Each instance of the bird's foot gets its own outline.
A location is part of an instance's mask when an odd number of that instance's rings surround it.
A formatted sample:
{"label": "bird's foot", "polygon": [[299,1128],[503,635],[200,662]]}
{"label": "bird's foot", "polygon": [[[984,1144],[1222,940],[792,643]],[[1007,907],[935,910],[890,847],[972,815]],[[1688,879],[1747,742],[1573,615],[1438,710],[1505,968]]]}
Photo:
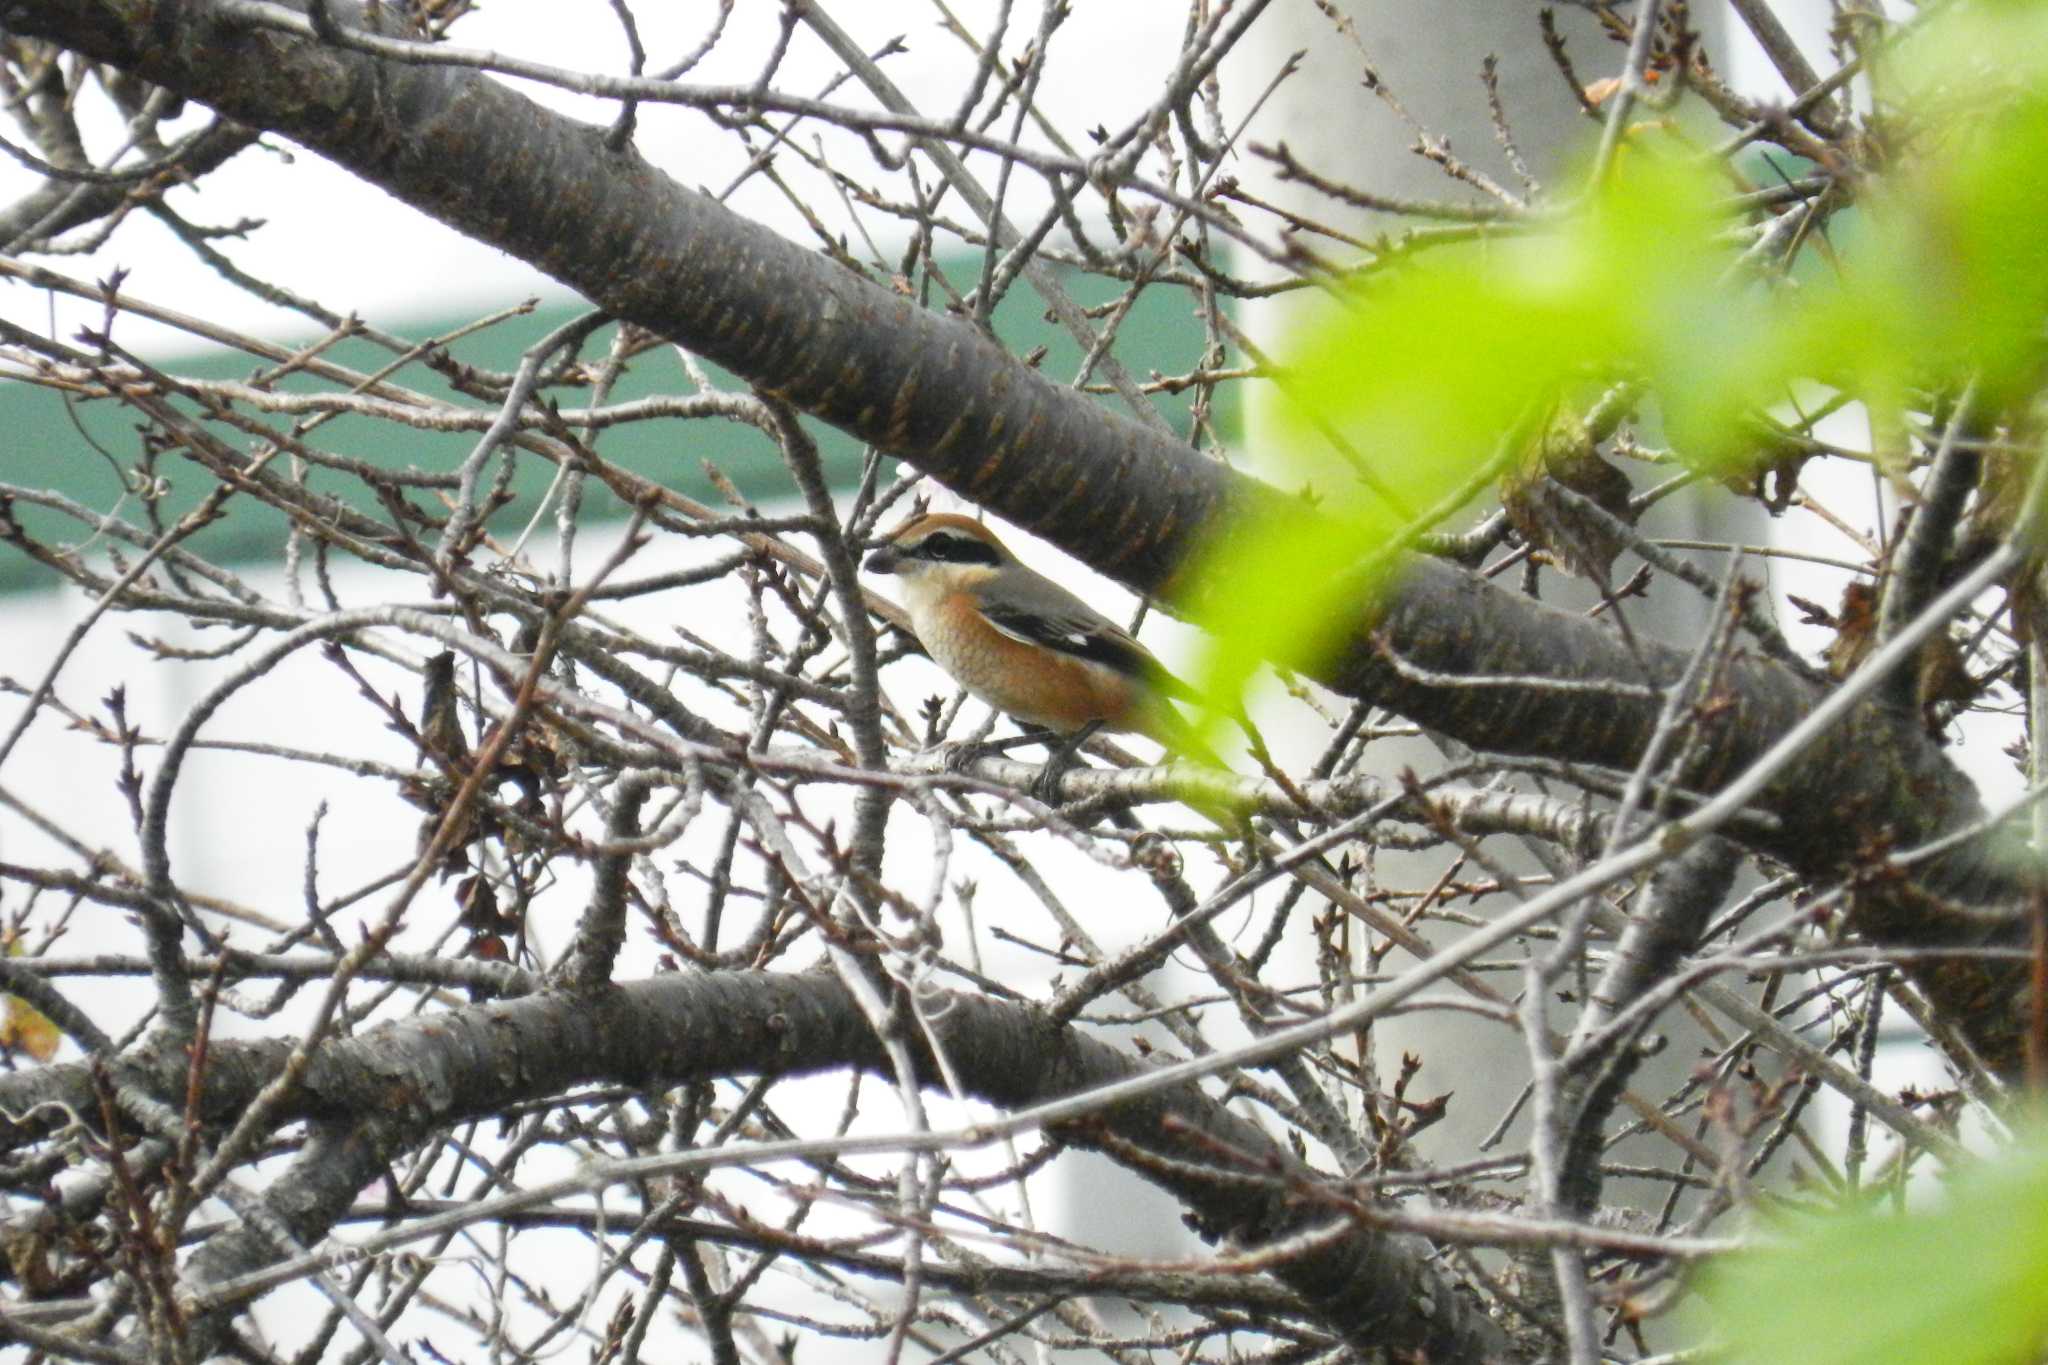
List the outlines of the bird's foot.
{"label": "bird's foot", "polygon": [[1029,788],[1030,794],[1036,799],[1049,806],[1059,806],[1062,780],[1067,771],[1074,766],[1082,747],[1101,727],[1100,722],[1091,721],[1073,734],[1048,744],[1049,754],[1048,759]]}
{"label": "bird's foot", "polygon": [[980,758],[1008,756],[1013,749],[1034,744],[1057,745],[1060,737],[1048,731],[1028,730],[1021,734],[1001,739],[979,738],[946,743],[936,747],[945,770],[956,775],[963,774]]}
{"label": "bird's foot", "polygon": [[1048,806],[1058,807],[1061,800],[1061,784],[1066,772],[1073,766],[1072,755],[1056,750],[1043,766],[1028,788],[1029,794],[1036,800]]}
{"label": "bird's foot", "polygon": [[1000,748],[979,740],[968,740],[944,744],[939,747],[939,754],[944,771],[952,775],[965,775],[978,759],[1002,752]]}

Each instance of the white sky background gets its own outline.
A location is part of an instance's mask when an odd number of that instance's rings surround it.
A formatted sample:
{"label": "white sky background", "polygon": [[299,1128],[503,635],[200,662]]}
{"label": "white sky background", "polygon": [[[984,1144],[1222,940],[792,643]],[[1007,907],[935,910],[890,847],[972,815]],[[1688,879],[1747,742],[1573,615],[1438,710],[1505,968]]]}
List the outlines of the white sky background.
{"label": "white sky background", "polygon": [[[293,148],[288,162],[275,151],[252,149],[206,180],[202,192],[174,192],[178,208],[200,224],[263,217],[267,224],[244,241],[217,244],[246,270],[344,312],[402,331],[408,319],[445,320],[534,293],[565,300],[569,293],[528,266],[433,221],[313,155]],[[279,340],[317,336],[317,325],[227,285],[160,225],[136,214],[109,245],[87,258],[56,258],[51,267],[88,280],[126,269],[125,291],[141,299]],[[1075,129],[1134,117],[1158,83],[1131,74],[1149,52],[1162,72],[1178,46],[1181,21],[1172,6],[1083,4],[1058,39],[1087,98]],[[624,70],[625,42],[608,5],[495,0],[456,28],[456,41],[579,69]],[[910,51],[889,61],[888,72],[921,108],[951,112],[972,69],[972,55],[939,28],[934,8],[844,6],[840,18],[867,50],[903,33]],[[637,143],[642,153],[688,183],[722,190],[746,163],[738,143],[691,110],[643,104]],[[721,45],[688,78],[700,84],[738,84],[755,80],[776,33],[779,4],[740,0]],[[251,894],[295,896],[305,811],[258,840],[243,826],[230,854],[234,880]],[[80,603],[67,593],[8,600],[8,632],[23,659],[46,659]],[[643,6],[641,36],[653,70],[699,45],[712,5]],[[801,26],[777,77],[781,88],[816,95],[839,68]],[[803,241],[806,228],[781,193],[757,176],[731,200],[734,208]],[[66,673],[66,682],[123,675],[123,667],[97,648],[125,648],[117,625],[104,626]],[[0,285],[0,315],[30,328],[48,328],[51,299],[21,286]],[[192,350],[190,337],[126,317],[118,324],[124,343],[160,354]],[[66,767],[44,770],[93,808],[109,790],[105,774]],[[584,117],[604,119],[610,106],[525,83],[527,93]],[[103,322],[100,308],[57,298],[57,336]],[[156,734],[182,714],[191,697],[163,694],[164,712],[143,717]],[[8,161],[0,166],[0,197],[20,194],[35,177]],[[635,562],[635,572],[650,572],[683,547],[657,545]],[[992,5],[971,0],[952,9],[977,32]],[[146,664],[131,687],[137,708],[149,707]],[[202,863],[221,849],[202,835],[189,852]],[[357,825],[336,808],[328,826],[330,839]],[[0,784],[33,764],[32,749],[17,755]],[[597,538],[586,542],[579,562],[591,566],[604,551]],[[350,715],[356,703],[334,696],[330,715]],[[868,160],[866,149],[849,137],[841,154]],[[813,200],[829,218],[838,200],[822,192]],[[1016,27],[1013,48],[1032,33],[1033,15]],[[0,820],[0,838],[35,839]],[[1028,203],[1036,182],[1020,176],[1018,198]],[[786,155],[778,162],[793,179],[804,170]],[[224,732],[242,719],[231,710],[219,719]],[[167,621],[161,629],[175,637],[184,626]]]}
{"label": "white sky background", "polygon": [[[216,244],[251,273],[397,332],[411,319],[443,321],[530,294],[566,298],[566,292],[527,266],[438,224],[304,151],[252,151],[173,201],[197,223],[267,219],[248,241]],[[173,872],[188,889],[227,896],[297,923],[307,827],[320,801],[329,807],[320,842],[323,898],[381,875],[410,856],[419,818],[382,784],[243,757],[196,753],[186,772],[172,830]],[[304,653],[224,707],[206,732],[411,762],[365,704],[315,654]],[[87,280],[126,268],[125,291],[148,301],[283,341],[317,336],[317,326],[227,286],[159,225],[138,215],[99,253],[49,264]],[[131,718],[149,734],[165,735],[232,666],[159,668],[127,643],[130,629],[203,648],[224,638],[168,618],[104,620],[67,667],[58,688],[67,703],[90,709],[117,679],[129,685]],[[135,842],[113,784],[118,758],[42,720],[0,774],[0,786],[28,789],[66,828],[135,862]],[[1130,119],[1158,84],[1132,74],[1147,52],[1162,70],[1177,46],[1181,22],[1168,6],[1085,5],[1060,38],[1087,88],[1087,126]],[[1081,1158],[1033,1181],[1038,1216],[1055,1231],[1083,1232],[1064,1210],[1093,1208],[1085,1238],[1092,1246],[1154,1253],[1183,1250],[1176,1205],[1126,1177],[1098,1190],[1100,1159]],[[624,41],[606,4],[493,3],[457,28],[457,41],[586,69],[623,70]],[[903,32],[911,50],[886,68],[921,108],[950,112],[971,65],[926,6],[850,7],[838,15],[868,50]],[[684,182],[719,191],[745,163],[736,142],[687,110],[642,105],[637,147]],[[0,673],[38,675],[85,604],[68,590],[0,599]],[[691,77],[710,85],[751,82],[773,37],[778,4],[740,0],[726,41]],[[1069,849],[1051,848],[1041,860],[1045,874],[1080,906],[1130,904],[1120,880]],[[642,37],[654,68],[698,44],[709,5],[644,6]],[[568,1237],[528,1240],[526,1270],[557,1291],[588,1273],[589,1244]],[[564,886],[529,923],[545,962],[565,943],[588,873],[563,858]],[[59,953],[134,950],[137,937],[119,915],[83,907]],[[777,80],[786,89],[816,95],[836,69],[801,28]],[[757,178],[730,201],[736,209],[804,241],[805,227],[778,191]],[[775,1103],[793,1113],[836,1114],[844,1104],[845,1078],[779,1086]],[[298,1288],[266,1299],[259,1316],[286,1341],[325,1306]],[[932,876],[922,829],[892,837],[892,884],[922,889]],[[1026,991],[1041,987],[1053,969],[1044,956],[997,947],[984,969]],[[71,993],[104,1022],[138,1019],[150,992],[138,981],[124,988]],[[0,857],[34,863],[54,852],[42,835],[0,812]],[[23,288],[0,286],[0,314],[29,328],[49,327],[50,300]],[[786,1207],[749,1174],[714,1177],[728,1196],[770,1222]],[[452,923],[448,886],[429,885],[407,918],[427,937]],[[156,355],[192,350],[188,338],[123,318],[122,342]],[[704,548],[661,537],[631,564],[633,575],[677,568]],[[998,914],[1020,891],[990,867],[955,867],[983,881],[977,915]],[[1096,926],[1111,948],[1159,928],[1165,913],[1156,907]],[[858,1133],[902,1126],[885,1086],[870,1077]],[[228,1036],[301,1026],[311,992],[267,1023],[222,1016]],[[344,602],[378,600],[377,571],[337,565]],[[654,948],[636,927],[618,970],[627,978],[654,971]],[[417,678],[359,660],[382,692],[416,700]],[[100,309],[59,299],[55,335],[101,323]],[[613,608],[656,639],[668,630],[655,603]],[[735,642],[745,617],[735,588],[723,631],[702,616],[690,628]],[[524,87],[539,99],[601,121],[610,109],[545,89]],[[715,817],[670,854],[708,863]],[[0,197],[24,192],[34,180],[11,163],[0,167]],[[1001,1148],[960,1156],[962,1169],[997,1168],[1012,1158]],[[585,537],[578,563],[599,563],[608,534]],[[688,924],[695,883],[668,879]],[[262,592],[281,591],[281,571],[247,573]],[[788,1307],[838,1317],[829,1301],[796,1298]],[[851,1225],[828,1208],[811,1225],[819,1233]],[[522,1166],[522,1180],[558,1174],[545,1159]],[[972,29],[991,5],[953,6]],[[948,690],[933,669],[925,682],[903,696]],[[949,920],[949,942],[987,941]],[[233,941],[253,948],[267,935],[236,928]],[[832,816],[826,795],[805,801],[819,820]],[[863,1347],[812,1343],[851,1361]],[[887,1177],[889,1159],[854,1162]],[[0,701],[0,728],[12,721],[14,700]],[[812,197],[829,218],[836,200],[823,192]],[[934,1122],[953,1121],[948,1105],[933,1102]],[[849,138],[839,155],[869,157]],[[1018,198],[1029,204],[1036,185],[1021,181]],[[745,905],[728,922],[745,927]]]}
{"label": "white sky background", "polygon": [[[201,225],[252,217],[268,221],[245,242],[216,243],[248,271],[395,331],[423,317],[445,319],[533,294],[563,298],[564,291],[523,264],[437,224],[310,154],[292,148],[289,163],[275,150],[252,150],[171,202]],[[187,805],[176,831],[177,875],[196,889],[223,891],[296,919],[305,827],[319,798],[332,806],[324,831],[323,890],[329,894],[359,875],[386,870],[406,854],[415,831],[384,789],[338,779],[311,793],[298,779],[200,755],[185,780],[217,796]],[[1146,105],[1181,38],[1184,6],[1150,0],[1082,0],[1058,38],[1054,71],[1072,87],[1046,92],[1045,108],[1075,111],[1064,130],[1079,147],[1097,122],[1116,128]],[[59,271],[93,280],[124,267],[131,295],[280,340],[305,339],[317,328],[225,284],[155,222],[139,214],[92,257],[50,260]],[[494,0],[455,28],[455,40],[584,70],[624,71],[624,41],[608,6],[588,0]],[[91,706],[114,678],[128,680],[137,721],[157,735],[175,725],[194,699],[200,669],[170,669],[171,684],[124,641],[123,631],[152,629],[190,644],[215,644],[178,623],[120,619],[102,623],[59,683],[67,702]],[[220,714],[213,732],[295,739],[347,751],[375,721],[326,666],[310,655],[295,662],[303,689],[260,685]],[[972,60],[926,4],[839,3],[832,12],[870,51],[900,32],[910,44],[886,69],[927,115],[952,111]],[[87,746],[61,742],[46,718],[0,776],[0,786],[35,789],[74,828],[134,856],[124,819],[108,824],[115,756],[102,748],[100,767],[77,760]],[[739,144],[687,110],[643,104],[637,144],[643,155],[687,183],[722,190],[744,163]],[[0,599],[0,672],[33,679],[84,605],[69,591]],[[712,85],[752,81],[776,31],[777,3],[740,0],[727,39],[688,80]],[[713,5],[643,5],[641,34],[653,70],[697,45]],[[1869,481],[1838,462],[1815,462],[1806,476],[1824,498],[1866,529],[1877,519]],[[800,26],[776,83],[789,91],[816,95],[838,67]],[[781,194],[758,177],[729,201],[735,209],[805,242],[809,235]],[[2018,784],[1995,739],[1956,752],[1994,798]],[[1795,514],[1776,525],[1783,544],[1854,559],[1836,533]],[[49,326],[50,300],[17,285],[0,285],[0,315],[31,329]],[[1832,605],[1841,579],[1778,564],[1776,585]],[[900,885],[920,888],[929,877],[922,832],[895,840]],[[158,355],[191,349],[187,339],[123,318],[123,343]],[[23,862],[44,856],[41,838],[0,814],[0,856]],[[1043,959],[1023,955],[988,967],[1026,990],[1048,974]],[[581,116],[608,122],[610,107],[529,85],[528,94]],[[1734,68],[1754,89],[1776,91],[1775,78],[1745,43]],[[58,300],[57,336],[102,320],[97,307]],[[673,567],[689,548],[658,544],[632,566],[635,574]],[[1154,929],[1164,913],[1146,905],[1130,924],[1103,926],[1112,942]],[[11,161],[0,161],[0,199],[24,193],[36,179]],[[1082,885],[1100,873],[1061,851],[1054,884]],[[73,953],[103,946],[88,919],[108,912],[87,907],[68,946]],[[1036,564],[1073,582],[1085,578],[1048,551],[1026,549]],[[951,7],[977,33],[994,4],[963,0]],[[1008,51],[1035,31],[1037,7],[1021,4]],[[1164,621],[1146,631],[1171,659],[1182,636]],[[375,591],[370,570],[343,573],[343,593]],[[988,876],[982,914],[1016,891]],[[1784,622],[1797,645],[1817,649],[1826,634]],[[1100,903],[1130,906],[1130,892],[1105,879]],[[569,925],[535,926],[549,949],[561,946]],[[411,699],[415,687],[393,672],[380,681]],[[857,139],[843,139],[841,154],[870,164]],[[812,200],[832,222],[838,201],[821,193]],[[1810,0],[1815,32],[1824,24],[1825,0]],[[12,697],[0,702],[0,733],[14,717]],[[578,562],[594,564],[603,549],[587,541]],[[1038,182],[1020,176],[1018,190],[1030,203]],[[621,974],[647,971],[645,949]],[[1129,1225],[1163,1222],[1127,1209]],[[254,573],[251,580],[274,589],[275,573]],[[254,800],[246,783],[275,783]],[[213,799],[229,824],[208,822]]]}
{"label": "white sky background", "polygon": [[[172,203],[201,223],[228,223],[245,216],[268,222],[247,241],[217,244],[252,274],[300,291],[341,312],[354,308],[381,325],[416,317],[448,318],[470,305],[498,304],[526,292],[566,298],[568,292],[529,266],[447,228],[311,154],[293,148],[289,167],[274,152],[246,151],[194,191],[173,192]],[[1184,18],[1177,4],[1084,0],[1056,37],[1054,71],[1074,89],[1051,91],[1045,106],[1080,110],[1064,130],[1079,147],[1097,121],[1117,128],[1143,109],[1179,47]],[[109,247],[84,260],[53,261],[54,267],[94,279],[119,264],[132,271],[126,287],[140,297],[253,330],[305,335],[309,322],[227,286],[167,231],[138,214]],[[570,69],[625,74],[627,48],[619,23],[603,0],[489,0],[454,28],[451,41]],[[909,50],[886,59],[884,69],[922,111],[937,117],[954,111],[974,59],[941,25],[937,7],[908,0],[852,1],[828,9],[870,53],[901,34]],[[746,164],[740,142],[695,111],[643,103],[636,145],[641,154],[685,184],[720,193]],[[739,0],[720,45],[683,79],[706,86],[746,84],[757,79],[774,42],[781,5],[773,0]],[[702,41],[716,6],[698,1],[636,7],[650,72],[678,60]],[[840,68],[809,30],[799,25],[776,79],[778,89],[817,96]],[[802,220],[778,191],[756,176],[727,202],[734,210],[808,241]],[[616,106],[534,83],[514,81],[529,96],[577,117],[608,126]],[[27,326],[42,326],[45,302],[18,288],[0,290],[0,314]],[[987,0],[956,0],[948,6],[971,32],[982,33],[996,6]],[[0,159],[0,195],[12,197],[36,182],[18,163]],[[1005,51],[1014,54],[1036,30],[1036,5],[1021,4]],[[839,136],[837,153],[865,168],[873,162],[857,138]],[[827,222],[840,220],[837,198],[825,191],[811,200]],[[98,309],[74,305],[62,333],[100,318]],[[875,107],[852,82],[836,90],[834,100]],[[886,222],[870,224],[886,250],[901,246]],[[1023,175],[1016,188],[1031,203],[1037,181]],[[803,170],[786,154],[777,165],[800,180]],[[108,128],[101,150],[119,144],[119,129]]]}
{"label": "white sky background", "polygon": [[[408,318],[447,319],[533,293],[567,299],[567,292],[522,263],[444,226],[295,147],[288,163],[274,151],[252,149],[175,201],[196,223],[267,219],[246,243],[219,244],[243,268],[340,310],[401,331]],[[125,268],[124,290],[139,298],[279,340],[318,335],[317,325],[227,285],[157,223],[136,214],[108,246],[88,258],[56,258],[51,267],[90,280]],[[1176,6],[1085,4],[1061,32],[1062,69],[1084,94],[1073,132],[1102,121],[1114,126],[1140,112],[1158,81],[1133,74],[1148,58],[1162,72],[1178,47],[1182,21]],[[625,44],[607,4],[494,0],[456,28],[456,41],[579,69],[624,70]],[[214,868],[250,895],[295,905],[309,802],[280,802],[239,818],[231,846],[214,831],[190,831],[182,866]],[[972,55],[940,29],[933,7],[841,5],[840,21],[871,51],[895,34],[907,35],[908,53],[890,60],[887,70],[921,108],[951,112],[971,71]],[[96,702],[98,694],[71,696],[89,680],[127,676],[141,723],[162,734],[192,701],[181,685],[151,694],[152,667],[125,646],[124,629],[152,629],[200,648],[219,641],[215,634],[195,638],[179,621],[143,626],[126,619],[104,622],[63,676],[74,704]],[[687,109],[642,105],[637,146],[684,182],[722,189],[746,163],[736,141]],[[722,43],[688,79],[706,85],[753,81],[774,39],[779,3],[740,0]],[[16,659],[46,660],[83,604],[70,592],[2,599]],[[698,45],[712,5],[643,6],[641,36],[653,70]],[[815,95],[839,68],[800,26],[777,78],[780,87]],[[779,192],[758,177],[731,200],[735,208],[804,241],[805,226]],[[279,722],[287,731],[312,717],[357,719],[362,703],[315,680]],[[85,810],[99,810],[112,772],[45,765],[38,776],[76,790]],[[38,330],[48,325],[50,299],[18,285],[0,285],[0,315]],[[174,353],[193,349],[190,337],[124,317],[123,341]],[[528,83],[527,92],[584,117],[605,118],[610,106]],[[58,336],[103,322],[100,308],[58,298]],[[657,542],[631,566],[635,574],[660,571],[689,549]],[[258,695],[289,691],[259,686],[215,722],[222,734],[245,723]],[[13,162],[0,163],[0,198],[23,193],[36,180]],[[994,5],[970,0],[951,8],[977,32]],[[329,841],[363,825],[337,806],[326,827]],[[31,747],[15,755],[0,785],[37,769]],[[1030,36],[1037,18],[1021,5],[1011,50]],[[593,566],[604,552],[601,536],[584,541],[577,562]],[[0,818],[0,839],[38,839]],[[1020,176],[1017,196],[1027,203],[1036,182]],[[847,155],[869,160],[858,139],[846,139]],[[271,590],[282,577],[255,572],[250,578]],[[837,199],[822,193],[814,200],[828,217]],[[302,659],[294,665],[315,679],[323,669]],[[245,820],[276,817],[260,835]],[[803,170],[786,155],[780,163],[793,179]],[[203,670],[173,669],[190,680]]]}

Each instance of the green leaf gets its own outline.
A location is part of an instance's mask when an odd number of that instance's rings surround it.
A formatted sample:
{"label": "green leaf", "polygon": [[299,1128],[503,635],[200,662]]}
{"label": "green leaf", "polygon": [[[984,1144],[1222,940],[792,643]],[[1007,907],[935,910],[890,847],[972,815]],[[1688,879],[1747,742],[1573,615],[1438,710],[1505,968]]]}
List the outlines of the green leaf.
{"label": "green leaf", "polygon": [[1512,456],[1543,434],[1560,405],[1584,402],[1626,372],[1621,359],[1661,347],[1668,363],[1691,365],[1690,352],[1665,340],[1690,325],[1675,313],[1714,299],[1714,282],[1733,254],[1714,240],[1713,183],[1697,168],[1639,154],[1604,192],[1564,224],[1440,251],[1421,266],[1375,277],[1331,300],[1324,315],[1297,337],[1281,381],[1281,482],[1310,493],[1298,509],[1278,508],[1220,540],[1204,569],[1213,606],[1206,619],[1218,644],[1206,680],[1218,695],[1232,695],[1264,658],[1312,668],[1332,643],[1349,635],[1368,596],[1380,585],[1371,564],[1415,518],[1473,483],[1496,456]]}
{"label": "green leaf", "polygon": [[1876,78],[1885,102],[1863,167],[1841,169],[1859,211],[1824,257],[1830,268],[1792,280],[1780,274],[1786,235],[1727,217],[1728,178],[1689,147],[1634,135],[1606,181],[1570,212],[1482,230],[1471,240],[1367,273],[1355,287],[1333,289],[1325,314],[1300,332],[1280,369],[1279,483],[1312,492],[1315,512],[1279,510],[1222,538],[1201,569],[1215,605],[1205,622],[1219,641],[1208,682],[1230,695],[1265,657],[1312,669],[1335,640],[1351,634],[1381,579],[1358,568],[1393,547],[1418,515],[1485,483],[1490,461],[1532,460],[1546,434],[1571,429],[1592,397],[1623,377],[1644,384],[1674,448],[1694,466],[1723,477],[1761,456],[1749,417],[1816,383],[1863,403],[1886,431],[1930,389],[1954,392],[1971,381],[1993,403],[2033,382],[2048,358],[2048,5],[2039,0],[1954,6],[1887,53]]}
{"label": "green leaf", "polygon": [[1726,1348],[1715,1357],[1732,1365],[1879,1365],[1899,1361],[1938,1361],[1945,1365],[2000,1365],[2027,1360],[2048,1338],[2048,1142],[2038,1141],[1960,1176],[1933,1211],[1899,1214],[1873,1209],[1785,1228],[1778,1246],[1721,1260],[1704,1275],[1702,1289],[1714,1335]]}

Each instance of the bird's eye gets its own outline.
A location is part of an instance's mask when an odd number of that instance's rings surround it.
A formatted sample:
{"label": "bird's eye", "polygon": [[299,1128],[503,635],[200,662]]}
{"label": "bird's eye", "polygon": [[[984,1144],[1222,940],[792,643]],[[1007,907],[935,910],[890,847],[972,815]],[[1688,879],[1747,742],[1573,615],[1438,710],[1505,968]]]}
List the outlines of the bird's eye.
{"label": "bird's eye", "polygon": [[977,538],[948,532],[936,532],[926,537],[917,547],[916,556],[939,562],[994,565],[998,562],[994,547]]}

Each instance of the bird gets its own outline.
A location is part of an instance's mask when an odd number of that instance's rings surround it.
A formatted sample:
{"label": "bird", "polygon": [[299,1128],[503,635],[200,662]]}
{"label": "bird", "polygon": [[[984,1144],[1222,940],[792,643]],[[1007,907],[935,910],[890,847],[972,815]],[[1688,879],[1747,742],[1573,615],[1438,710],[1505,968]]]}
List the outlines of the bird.
{"label": "bird", "polygon": [[1065,589],[1022,564],[988,527],[964,515],[930,512],[897,527],[864,561],[867,571],[897,576],[912,631],[927,653],[967,692],[1027,726],[1065,740],[1033,787],[1044,797],[1057,790],[1058,777],[1083,742],[1099,730],[1139,733],[1210,766],[1224,766],[1171,701],[1198,701],[1197,694],[1125,630]]}

